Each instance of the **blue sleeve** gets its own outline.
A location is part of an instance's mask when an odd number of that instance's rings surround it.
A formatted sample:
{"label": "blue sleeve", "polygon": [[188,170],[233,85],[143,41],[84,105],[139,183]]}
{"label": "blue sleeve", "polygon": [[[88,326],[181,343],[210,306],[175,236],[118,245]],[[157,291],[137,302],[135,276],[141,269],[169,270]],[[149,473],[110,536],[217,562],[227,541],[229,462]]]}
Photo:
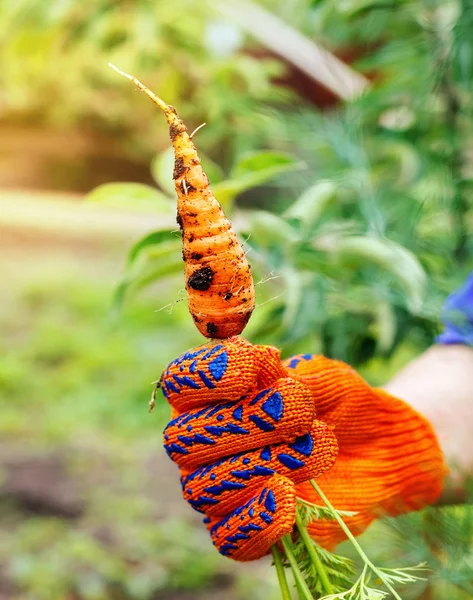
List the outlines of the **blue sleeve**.
{"label": "blue sleeve", "polygon": [[443,332],[436,338],[436,342],[440,344],[460,344],[473,346],[473,270],[463,286],[449,296],[446,301],[442,313],[442,318],[445,328]]}

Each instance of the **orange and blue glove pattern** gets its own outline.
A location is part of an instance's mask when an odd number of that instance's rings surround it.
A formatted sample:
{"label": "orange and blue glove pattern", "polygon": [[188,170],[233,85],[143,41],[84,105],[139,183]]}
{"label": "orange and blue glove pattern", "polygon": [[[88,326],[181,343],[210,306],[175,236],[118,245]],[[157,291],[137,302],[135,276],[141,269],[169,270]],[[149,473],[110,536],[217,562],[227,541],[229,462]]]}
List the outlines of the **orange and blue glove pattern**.
{"label": "orange and blue glove pattern", "polygon": [[[307,481],[317,478],[336,508],[357,512],[346,522],[358,534],[381,512],[393,514],[420,507],[435,500],[440,494],[444,472],[442,455],[429,424],[403,402],[369,386],[348,365],[318,356],[302,355],[281,363],[279,350],[273,347],[252,345],[238,336],[218,343],[209,343],[184,354],[169,365],[161,379],[161,388],[173,411],[173,418],[164,431],[164,446],[169,456],[180,467],[183,495],[193,508],[205,515],[204,521],[219,552],[236,560],[254,560],[266,554],[274,543],[294,528],[297,496],[317,504],[323,504]],[[344,538],[343,533],[336,523],[319,520],[309,526],[311,535],[329,549]]]}

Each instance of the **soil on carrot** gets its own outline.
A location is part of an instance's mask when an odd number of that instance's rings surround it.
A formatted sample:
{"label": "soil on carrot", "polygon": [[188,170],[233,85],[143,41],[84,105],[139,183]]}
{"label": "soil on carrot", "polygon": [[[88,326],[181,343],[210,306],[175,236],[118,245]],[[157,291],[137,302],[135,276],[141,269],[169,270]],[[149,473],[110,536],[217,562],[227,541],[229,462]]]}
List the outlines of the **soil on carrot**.
{"label": "soil on carrot", "polygon": [[173,174],[173,179],[178,179],[186,169],[183,158],[179,157],[175,159]]}
{"label": "soil on carrot", "polygon": [[193,272],[189,278],[187,282],[188,286],[195,290],[201,291],[205,291],[209,289],[213,280],[214,272],[211,267],[205,266]]}
{"label": "soil on carrot", "polygon": [[213,323],[212,322],[208,322],[206,325],[207,331],[210,336],[214,336],[216,335],[218,331],[218,327]]}

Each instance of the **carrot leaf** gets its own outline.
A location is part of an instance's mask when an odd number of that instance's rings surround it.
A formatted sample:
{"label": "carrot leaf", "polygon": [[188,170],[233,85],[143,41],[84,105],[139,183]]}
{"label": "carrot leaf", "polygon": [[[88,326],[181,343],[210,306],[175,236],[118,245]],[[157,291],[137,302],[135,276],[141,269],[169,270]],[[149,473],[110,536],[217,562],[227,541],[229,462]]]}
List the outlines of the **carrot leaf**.
{"label": "carrot leaf", "polygon": [[161,153],[156,155],[152,160],[150,167],[152,177],[162,190],[174,200],[175,194],[174,184],[172,176],[174,164],[174,152],[171,146],[168,149]]}
{"label": "carrot leaf", "polygon": [[127,296],[161,280],[166,277],[182,272],[182,261],[179,250],[182,242],[177,238],[175,241],[168,241],[159,245],[155,244],[144,245],[139,251],[135,258],[128,268],[116,287],[112,304],[112,310],[116,312],[120,311]]}
{"label": "carrot leaf", "polygon": [[336,196],[337,186],[333,181],[327,180],[323,180],[316,183],[304,191],[294,203],[289,208],[284,214],[287,219],[294,220],[301,223],[304,235],[307,236]]}
{"label": "carrot leaf", "polygon": [[176,242],[180,239],[178,234],[173,230],[159,230],[147,234],[135,243],[129,251],[127,259],[127,268],[130,268],[143,251],[151,246],[158,246],[170,242],[176,246]]}
{"label": "carrot leaf", "polygon": [[366,265],[375,266],[392,275],[406,293],[408,306],[412,312],[419,311],[423,301],[426,283],[426,274],[418,259],[410,250],[390,240],[373,236],[340,236],[335,244],[334,257],[337,268],[342,268],[347,271],[351,269],[356,270]]}
{"label": "carrot leaf", "polygon": [[303,164],[290,155],[280,152],[261,151],[245,155],[237,162],[232,170],[228,179],[213,186],[213,190],[215,195],[224,208],[228,207],[238,195],[250,189],[263,184],[284,173],[297,170],[302,168]]}
{"label": "carrot leaf", "polygon": [[120,208],[128,210],[160,212],[163,213],[172,213],[173,206],[169,199],[157,189],[144,184],[127,182],[118,182],[116,183],[107,183],[99,186],[93,190],[86,196],[86,200],[115,208]]}
{"label": "carrot leaf", "polygon": [[233,180],[251,174],[266,172],[270,170],[277,174],[282,171],[291,170],[302,167],[302,163],[298,162],[292,155],[283,152],[269,151],[256,151],[258,152],[247,153],[242,156],[235,164],[232,169],[230,175]]}

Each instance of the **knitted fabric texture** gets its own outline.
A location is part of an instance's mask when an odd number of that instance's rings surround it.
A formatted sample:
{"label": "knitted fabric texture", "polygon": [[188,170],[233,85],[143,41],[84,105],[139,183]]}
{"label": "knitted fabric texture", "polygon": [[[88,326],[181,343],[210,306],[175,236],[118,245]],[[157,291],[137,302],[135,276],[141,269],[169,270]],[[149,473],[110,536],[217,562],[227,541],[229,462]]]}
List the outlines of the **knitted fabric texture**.
{"label": "knitted fabric texture", "polygon": [[[284,362],[291,375],[308,386],[314,397],[317,417],[332,426],[339,445],[339,454],[332,470],[321,476],[318,482],[326,495],[337,509],[358,512],[354,517],[343,519],[354,534],[360,534],[377,516],[398,514],[417,509],[434,502],[440,495],[446,470],[442,453],[430,423],[405,403],[384,391],[372,388],[350,367],[344,363],[321,356],[301,355]],[[307,527],[312,536],[325,547],[331,549],[346,536],[335,522],[315,521]],[[297,489],[298,496],[317,504],[323,503],[309,483],[303,483]]]}
{"label": "knitted fabric texture", "polygon": [[[336,508],[358,512],[346,522],[355,533],[360,533],[380,513],[394,514],[418,508],[434,501],[441,492],[444,469],[442,454],[429,423],[403,402],[380,390],[374,390],[346,364],[319,356],[300,355],[281,363],[279,350],[273,347],[252,345],[238,336],[215,344],[209,343],[185,353],[169,365],[160,380],[163,393],[173,409],[173,418],[164,431],[164,445],[169,457],[179,465],[184,498],[198,511],[206,515],[204,521],[219,552],[236,560],[253,560],[262,557],[280,537],[291,532],[295,522],[296,496],[317,504],[323,504],[308,481],[316,478]],[[308,526],[311,536],[330,549],[345,537],[336,522],[319,520]]]}

